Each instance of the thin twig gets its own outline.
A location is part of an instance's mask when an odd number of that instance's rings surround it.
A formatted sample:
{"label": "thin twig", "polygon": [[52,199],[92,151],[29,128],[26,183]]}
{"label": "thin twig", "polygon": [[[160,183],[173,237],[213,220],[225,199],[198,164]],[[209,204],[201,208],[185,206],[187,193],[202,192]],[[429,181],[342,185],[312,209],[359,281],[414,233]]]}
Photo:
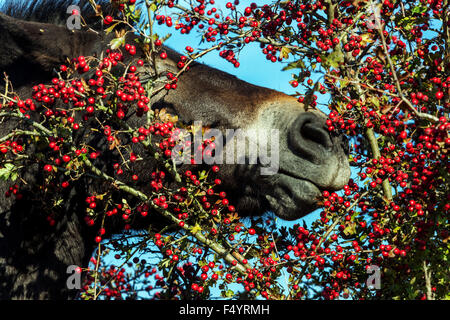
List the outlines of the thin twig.
{"label": "thin twig", "polygon": [[[173,222],[179,225],[180,220],[178,219],[167,211],[154,204],[146,195],[139,191],[127,185],[126,184],[111,177],[97,168],[87,159],[83,161],[87,167],[95,174],[110,182],[114,185],[119,189],[137,197],[141,200],[148,203],[159,213]],[[228,263],[231,264],[236,260],[235,257],[222,246],[204,236],[201,231],[193,232],[193,227],[185,223],[182,228],[193,236],[198,240],[204,245],[212,249]],[[234,267],[242,274],[246,274],[246,268],[242,264],[238,263]]]}
{"label": "thin twig", "polygon": [[419,112],[405,96],[402,89],[392,60],[388,51],[386,42],[383,31],[380,27],[378,30],[382,42],[384,53],[388,62],[398,93],[401,99],[407,106],[410,111],[416,116],[421,119],[424,119],[435,123],[439,122],[439,118],[429,114],[425,113]]}

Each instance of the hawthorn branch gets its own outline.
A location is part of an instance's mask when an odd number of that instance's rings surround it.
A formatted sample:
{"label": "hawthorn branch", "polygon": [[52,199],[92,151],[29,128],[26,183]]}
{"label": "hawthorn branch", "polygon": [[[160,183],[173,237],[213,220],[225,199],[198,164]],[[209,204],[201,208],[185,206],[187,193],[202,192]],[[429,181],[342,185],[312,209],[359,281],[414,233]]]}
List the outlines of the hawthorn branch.
{"label": "hawthorn branch", "polygon": [[[372,128],[366,128],[365,133],[367,139],[368,139],[371,149],[373,157],[374,158],[378,160],[381,156],[377,139]],[[382,181],[382,186],[385,198],[390,202],[393,198],[392,191],[388,178],[387,178]]]}
{"label": "hawthorn branch", "polygon": [[[295,52],[295,53],[310,54],[314,53],[315,50],[312,47],[310,51],[299,46],[291,45],[280,42],[270,38],[264,37],[256,37],[254,40],[263,44],[270,44],[277,47],[283,47],[291,50]],[[188,15],[193,16],[207,23],[209,19],[203,15],[201,15],[194,11],[190,10],[183,6],[178,4],[176,4],[173,6]],[[246,36],[252,31],[242,31],[238,29],[228,29],[232,32],[236,34],[240,37]],[[218,23],[216,22],[213,24],[218,25]]]}
{"label": "hawthorn branch", "polygon": [[37,122],[27,118],[22,114],[19,112],[15,113],[7,112],[3,112],[1,113],[0,114],[0,118],[5,117],[12,117],[24,120],[43,133],[48,136],[52,136],[53,134],[54,133],[41,124]]}
{"label": "hawthorn branch", "polygon": [[423,268],[425,280],[426,289],[427,293],[427,300],[434,300],[434,296],[432,291],[431,278],[431,270],[429,273],[428,268],[426,261],[424,259],[423,264]]}
{"label": "hawthorn branch", "polygon": [[409,110],[417,117],[435,123],[439,122],[439,118],[429,114],[420,112],[418,111],[404,94],[399,81],[395,67],[388,51],[386,41],[383,32],[380,27],[378,30],[381,40],[383,46],[383,50],[391,71],[398,93],[401,99],[406,105]]}
{"label": "hawthorn branch", "polygon": [[[368,194],[368,191],[365,191],[365,192],[361,194],[359,198],[354,201],[340,216],[336,217],[332,224],[326,230],[324,235],[320,238],[319,242],[313,252],[316,253],[317,251],[327,239],[338,223],[340,223],[345,216],[364,196]],[[309,265],[306,263],[301,270],[299,279],[301,279],[304,277],[306,270]],[[289,296],[291,296],[291,292],[290,291]]]}
{"label": "hawthorn branch", "polygon": [[337,5],[336,3],[333,3],[333,0],[327,0],[325,1],[327,8],[327,15],[328,25],[332,25],[335,16]]}
{"label": "hawthorn branch", "polygon": [[[99,290],[94,296],[93,300],[97,300],[97,299],[107,286],[107,285],[113,281],[115,277],[120,271],[125,264],[128,263],[131,258],[132,257],[140,250],[141,244],[139,244],[135,246],[134,250],[128,257],[116,270],[114,277],[112,275],[106,282]],[[140,242],[143,243],[144,243],[148,240],[146,239],[145,239]]]}
{"label": "hawthorn branch", "polygon": [[[366,128],[365,135],[369,143],[373,158],[378,159],[381,157],[380,148],[376,137],[374,132],[372,128]],[[388,178],[387,178],[382,181],[382,185],[385,198],[390,202],[393,198],[392,191]],[[363,85],[358,78],[357,80],[349,81],[355,85],[358,94],[364,103],[366,99],[361,88]],[[348,70],[345,70],[346,78],[350,78],[350,75],[348,74]],[[327,76],[331,77],[336,79],[338,77],[328,74]],[[341,79],[345,81],[347,79]]]}
{"label": "hawthorn branch", "polygon": [[[449,2],[448,0],[444,0],[442,5],[443,15],[442,31],[442,35],[444,39],[443,44],[444,42],[445,48],[444,54],[443,69],[443,73],[445,74],[449,74],[450,58],[450,30],[449,26],[450,20],[450,7]],[[450,102],[450,94],[447,93],[445,101],[448,105]]]}
{"label": "hawthorn branch", "polygon": [[13,138],[17,136],[23,136],[21,135],[40,137],[48,137],[48,135],[40,133],[36,131],[20,130],[13,130],[13,131],[6,135],[1,138],[0,139],[0,143],[2,143]]}
{"label": "hawthorn branch", "polygon": [[153,66],[154,72],[155,72],[155,76],[158,77],[158,72],[156,64],[156,60],[155,56],[156,52],[155,42],[153,38],[154,36],[154,28],[153,26],[154,22],[152,17],[151,8],[151,4],[149,0],[146,0],[145,3],[147,9],[148,27],[149,34],[148,37],[150,40],[151,51],[149,57]]}
{"label": "hawthorn branch", "polygon": [[[366,128],[364,132],[367,139],[369,143],[373,158],[378,159],[381,157],[380,149],[378,141],[372,128]],[[390,202],[393,198],[392,191],[388,178],[387,178],[382,181],[382,186],[385,198]],[[365,97],[361,89],[364,85],[360,81],[348,80],[350,82],[354,84],[357,90],[359,95],[363,101],[365,101]],[[348,79],[342,79],[329,74],[327,76],[335,79],[339,79],[345,81]]]}
{"label": "hawthorn branch", "polygon": [[[378,143],[372,128],[367,128],[365,133],[368,140],[370,144],[372,152],[374,158],[379,159],[381,156]],[[328,7],[327,9],[327,13],[329,24],[331,24],[334,18],[337,8],[337,4],[333,4],[333,0],[327,0],[326,3]],[[387,178],[383,180],[382,185],[385,197],[390,201],[392,200],[392,192],[391,187]],[[362,85],[360,81],[352,81],[355,85],[360,95],[361,95],[361,85]],[[359,20],[361,14],[365,12],[369,4],[369,2],[363,11],[362,9],[355,21]],[[348,34],[348,32],[342,32],[340,37],[342,41],[344,36]],[[342,50],[340,44],[337,47],[338,50]],[[346,68],[345,72],[347,75],[349,71]],[[349,74],[347,78],[351,78]],[[330,76],[334,78],[331,74]]]}
{"label": "hawthorn branch", "polygon": [[[176,77],[173,78],[178,79],[181,74],[185,72],[194,61],[200,58],[210,52],[220,48],[228,44],[233,42],[238,39],[246,36],[251,32],[249,31],[246,32],[230,39],[226,42],[222,43],[220,43],[207,49],[205,49],[198,53],[190,56],[191,59],[181,68],[175,76]],[[161,86],[160,88],[156,89],[152,92],[151,97],[153,97],[165,88],[165,86]],[[171,80],[167,83],[172,83],[176,80]]]}
{"label": "hawthorn branch", "polygon": [[[181,220],[178,219],[167,211],[154,204],[149,197],[140,191],[133,188],[120,181],[119,181],[108,175],[93,165],[92,162],[87,159],[83,162],[92,172],[105,180],[110,182],[120,190],[124,191],[136,197],[145,202],[148,202],[152,207],[152,208],[166,218],[179,225]],[[236,259],[229,251],[219,244],[209,239],[200,232],[202,231],[193,232],[194,228],[185,223],[182,228],[194,237],[204,245],[210,248],[223,258],[227,263],[232,264]],[[247,269],[242,264],[238,263],[235,266],[236,270],[245,275]]]}
{"label": "hawthorn branch", "polygon": [[[101,243],[98,243],[97,253],[97,257],[96,261],[95,270],[94,289],[94,296],[98,297],[97,291],[98,281],[98,272],[100,263],[101,251]],[[103,215],[102,222],[102,229],[104,225],[105,215]]]}
{"label": "hawthorn branch", "polygon": [[[177,182],[181,182],[181,178],[179,174],[176,169],[176,165],[174,161],[172,164],[169,162],[165,162],[164,166],[172,176],[175,180]],[[148,138],[148,139],[141,142],[143,146],[147,148],[153,157],[158,160],[160,156],[160,154],[156,152],[155,148],[152,146],[151,142],[151,138]],[[119,120],[120,124],[124,126],[128,132],[132,134],[135,130],[129,124],[124,121],[120,119]],[[113,115],[113,111],[109,108],[107,108],[103,105],[102,101],[101,104],[97,104],[97,107],[104,112],[110,115]],[[120,153],[119,149],[117,149],[119,152]]]}
{"label": "hawthorn branch", "polygon": [[336,219],[335,220],[331,226],[329,227],[324,235],[319,241],[318,245],[316,246],[315,253],[327,239],[330,234],[334,229],[338,223],[340,223],[342,219],[364,196],[368,194],[368,191],[365,191],[364,193],[360,195],[360,197],[356,200],[347,208],[343,214]]}

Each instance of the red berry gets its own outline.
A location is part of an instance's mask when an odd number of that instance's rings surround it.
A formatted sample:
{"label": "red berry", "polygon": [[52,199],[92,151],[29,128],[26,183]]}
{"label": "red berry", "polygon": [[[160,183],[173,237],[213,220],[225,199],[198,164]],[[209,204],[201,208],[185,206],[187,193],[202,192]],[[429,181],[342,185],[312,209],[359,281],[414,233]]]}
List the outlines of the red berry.
{"label": "red berry", "polygon": [[113,17],[108,15],[108,16],[105,17],[104,22],[106,25],[107,25],[113,22],[114,18],[113,20]]}

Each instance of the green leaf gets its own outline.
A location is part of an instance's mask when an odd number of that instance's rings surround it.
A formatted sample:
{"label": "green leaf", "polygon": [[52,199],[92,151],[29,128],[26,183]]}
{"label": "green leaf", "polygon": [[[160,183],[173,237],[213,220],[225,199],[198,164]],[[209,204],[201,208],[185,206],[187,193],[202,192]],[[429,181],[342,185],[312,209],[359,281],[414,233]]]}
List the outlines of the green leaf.
{"label": "green leaf", "polygon": [[105,30],[106,34],[107,34],[111,33],[114,29],[119,23],[118,21],[117,23],[115,23],[106,29]]}
{"label": "green leaf", "polygon": [[233,291],[229,289],[229,291],[228,289],[225,293],[225,297],[230,298],[234,296],[234,291]]}
{"label": "green leaf", "polygon": [[338,68],[341,62],[342,63],[344,60],[344,56],[341,50],[335,50],[327,56],[321,56],[322,60],[322,65],[325,67],[329,67]]}
{"label": "green leaf", "polygon": [[141,17],[141,11],[142,10],[138,9],[134,11],[134,13],[130,15],[130,18],[134,21],[139,22]]}
{"label": "green leaf", "polygon": [[291,51],[289,48],[283,47],[281,49],[281,56],[283,59],[287,59],[289,58],[289,54]]}
{"label": "green leaf", "polygon": [[3,168],[0,169],[0,180],[6,181],[10,180],[15,181],[17,178],[16,166],[10,163],[6,163]]}
{"label": "green leaf", "polygon": [[117,49],[123,45],[124,45],[125,41],[125,37],[118,37],[120,38],[116,38],[112,40],[111,39],[110,45],[113,50]]}
{"label": "green leaf", "polygon": [[343,233],[347,236],[348,236],[352,235],[356,233],[356,224],[354,223],[349,223],[345,228],[343,231]]}
{"label": "green leaf", "polygon": [[419,6],[414,6],[414,8],[410,11],[414,14],[420,14],[424,13],[428,10],[427,6],[417,5]]}
{"label": "green leaf", "polygon": [[379,98],[374,96],[375,97],[372,97],[368,100],[371,102],[372,102],[378,109],[380,105]]}
{"label": "green leaf", "polygon": [[346,87],[350,84],[350,80],[346,77],[345,78],[339,81],[339,82],[341,89],[345,88]]}
{"label": "green leaf", "polygon": [[196,234],[198,232],[202,230],[201,226],[198,224],[195,225],[195,226],[190,229],[190,230],[192,234]]}
{"label": "green leaf", "polygon": [[362,38],[361,45],[365,46],[366,45],[369,43],[373,43],[375,41],[372,38],[372,34],[368,33],[364,33],[366,34],[362,34],[361,37]]}
{"label": "green leaf", "polygon": [[199,176],[199,180],[205,180],[203,179],[207,178],[206,170],[204,170],[200,172]]}
{"label": "green leaf", "polygon": [[307,66],[305,64],[302,60],[298,60],[290,63],[281,70],[284,71],[285,71],[293,69],[303,69]]}
{"label": "green leaf", "polygon": [[418,24],[422,23],[426,21],[427,20],[421,17],[412,17],[408,16],[406,17],[405,17],[398,22],[398,25],[402,27],[405,31],[410,31]]}
{"label": "green leaf", "polygon": [[15,181],[17,180],[18,176],[17,172],[15,171],[13,171],[10,176],[10,180],[14,182]]}

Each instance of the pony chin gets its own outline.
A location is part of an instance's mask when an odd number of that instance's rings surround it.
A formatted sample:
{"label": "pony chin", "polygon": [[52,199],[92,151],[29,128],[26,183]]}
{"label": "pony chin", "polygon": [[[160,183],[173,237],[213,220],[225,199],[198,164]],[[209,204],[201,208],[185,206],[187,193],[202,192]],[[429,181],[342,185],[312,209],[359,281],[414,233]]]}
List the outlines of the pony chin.
{"label": "pony chin", "polygon": [[265,197],[270,206],[269,210],[275,213],[279,217],[285,220],[295,220],[301,218],[318,208],[317,200],[321,193],[320,189],[310,181],[299,179],[283,174],[278,174],[277,180]]}

